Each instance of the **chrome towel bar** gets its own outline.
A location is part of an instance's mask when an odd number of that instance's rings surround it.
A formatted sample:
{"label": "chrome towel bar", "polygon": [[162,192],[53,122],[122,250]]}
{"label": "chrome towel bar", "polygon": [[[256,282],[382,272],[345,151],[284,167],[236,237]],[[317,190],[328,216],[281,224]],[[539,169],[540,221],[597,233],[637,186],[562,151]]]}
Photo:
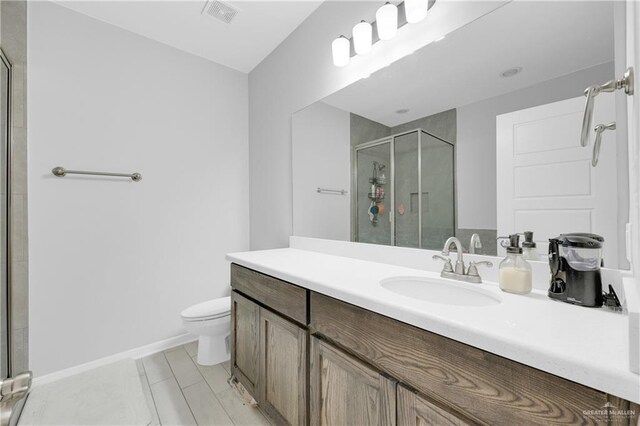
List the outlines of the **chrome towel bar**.
{"label": "chrome towel bar", "polygon": [[69,174],[89,175],[102,176],[122,177],[126,177],[130,178],[135,182],[140,182],[143,176],[139,173],[133,173],[129,174],[123,173],[99,172],[86,171],[72,170],[68,170],[63,167],[56,167],[52,169],[52,173],[58,177],[63,177]]}
{"label": "chrome towel bar", "polygon": [[634,70],[630,67],[625,72],[621,79],[609,81],[601,85],[594,85],[587,88],[584,93],[586,97],[586,101],[580,141],[582,147],[588,146],[590,141],[590,135],[593,117],[595,98],[599,93],[608,92],[613,92],[617,90],[624,90],[625,93],[630,96],[634,94]]}
{"label": "chrome towel bar", "polygon": [[331,189],[327,189],[318,187],[317,190],[318,193],[330,194],[341,195],[345,195],[349,192],[343,189],[337,190]]}

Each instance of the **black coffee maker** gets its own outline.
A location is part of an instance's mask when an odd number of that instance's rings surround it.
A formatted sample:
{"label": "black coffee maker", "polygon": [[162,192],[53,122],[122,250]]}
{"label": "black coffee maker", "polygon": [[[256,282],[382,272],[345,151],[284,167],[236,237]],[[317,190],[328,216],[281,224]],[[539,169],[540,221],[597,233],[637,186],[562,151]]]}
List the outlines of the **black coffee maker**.
{"label": "black coffee maker", "polygon": [[601,307],[603,303],[602,286],[600,271],[602,260],[602,251],[604,239],[600,236],[594,234],[577,233],[573,234],[562,234],[558,237],[549,240],[549,262],[551,273],[550,287],[548,293],[549,297],[561,301],[587,307]]}

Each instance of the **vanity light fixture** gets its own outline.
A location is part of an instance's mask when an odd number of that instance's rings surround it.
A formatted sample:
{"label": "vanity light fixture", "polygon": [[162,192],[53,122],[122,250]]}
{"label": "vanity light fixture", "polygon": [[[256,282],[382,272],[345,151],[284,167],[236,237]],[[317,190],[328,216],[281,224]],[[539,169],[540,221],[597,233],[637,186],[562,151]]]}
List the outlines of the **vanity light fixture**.
{"label": "vanity light fixture", "polygon": [[[332,41],[332,54],[334,66],[343,67],[349,64],[351,56],[368,54],[372,49],[373,44],[381,40],[391,40],[397,33],[399,28],[409,23],[416,23],[422,21],[427,16],[430,1],[433,7],[434,0],[405,0],[396,5],[389,0],[377,10],[375,23],[376,29],[374,34],[373,24],[363,20],[352,28],[352,39],[341,36]],[[415,51],[411,51],[403,56],[407,56]],[[434,41],[443,40],[443,36]]]}
{"label": "vanity light fixture", "polygon": [[428,8],[428,0],[404,0],[405,16],[408,23],[417,23],[423,20],[427,16]]}
{"label": "vanity light fixture", "polygon": [[341,35],[332,42],[332,50],[333,62],[335,66],[339,67],[343,67],[349,64],[350,60],[350,41],[345,36]]}
{"label": "vanity light fixture", "polygon": [[381,40],[389,40],[396,36],[398,25],[398,8],[394,5],[388,2],[386,4],[379,8],[376,14],[376,25],[378,36]]}
{"label": "vanity light fixture", "polygon": [[373,33],[371,24],[363,20],[354,26],[353,31],[353,35],[354,49],[357,55],[364,55],[368,54],[371,50],[372,46],[372,35]]}

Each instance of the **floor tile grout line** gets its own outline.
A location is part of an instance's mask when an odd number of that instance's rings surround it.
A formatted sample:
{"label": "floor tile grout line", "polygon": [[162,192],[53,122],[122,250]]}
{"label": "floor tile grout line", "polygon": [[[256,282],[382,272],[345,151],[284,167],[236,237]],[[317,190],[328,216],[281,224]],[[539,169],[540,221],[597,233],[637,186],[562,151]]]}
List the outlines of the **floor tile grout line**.
{"label": "floor tile grout line", "polygon": [[156,415],[155,417],[158,419],[158,423],[161,425],[160,418],[155,398],[151,389],[151,385],[149,382],[146,370],[146,368],[142,359],[139,360],[141,360],[140,364],[142,367],[144,374],[144,378],[148,386],[150,395],[151,395],[151,398]]}
{"label": "floor tile grout line", "polygon": [[[207,387],[210,389],[213,396],[216,400],[234,426],[236,425],[236,424],[233,419],[230,412],[227,410],[222,402],[218,397],[216,393],[204,376],[201,371],[196,364],[196,367],[200,375],[202,376]],[[193,359],[195,356],[193,357],[189,357],[195,365],[196,361]],[[231,387],[230,385],[230,389],[234,389]],[[188,400],[187,403],[189,405]],[[191,409],[190,405],[189,408]],[[186,347],[185,350],[186,352]],[[186,396],[185,399],[186,401]]]}
{"label": "floor tile grout line", "polygon": [[[198,423],[195,415],[184,393],[182,388],[177,380],[177,378],[173,369],[166,356],[165,352],[163,351],[162,353],[172,373],[173,377],[177,384],[181,394],[189,410],[190,411],[195,422]],[[198,373],[206,384],[206,381],[204,377],[196,367]],[[186,353],[186,347],[185,349],[183,344],[182,346],[183,348]],[[193,362],[190,357],[189,357],[187,352],[187,357]],[[198,383],[193,383],[196,384]]]}
{"label": "floor tile grout line", "polygon": [[[205,377],[205,382],[214,395],[216,397],[218,392],[217,392],[214,390]],[[204,375],[198,366],[197,364],[196,367],[202,376],[204,377]],[[233,389],[233,386],[229,384],[228,379],[227,380],[227,384],[229,385],[229,389]],[[196,361],[192,359],[195,357],[195,356],[191,358],[193,362],[196,363]],[[223,368],[226,374],[227,373],[225,369]]]}
{"label": "floor tile grout line", "polygon": [[[218,396],[218,395],[205,378],[205,382],[212,393],[214,397],[218,402],[233,424],[233,425],[237,425],[236,424],[233,419],[230,412],[228,411],[223,403]],[[235,391],[233,387],[230,384],[229,387],[232,391]],[[227,391],[222,391],[225,392]]]}
{"label": "floor tile grout line", "polygon": [[[211,386],[205,376],[204,382],[211,391],[211,393],[218,403],[222,409],[227,415],[231,421],[235,426],[236,422],[234,422],[230,412],[227,409],[218,396],[216,392]],[[197,355],[197,354],[191,357],[191,361],[193,361],[193,364],[194,363],[198,362],[193,359],[198,356]],[[196,364],[196,368],[198,368],[198,372],[204,377],[204,376]],[[229,385],[229,389],[234,390],[233,386]],[[228,371],[223,368],[222,369],[226,372]],[[225,391],[222,392],[226,392],[226,389]]]}
{"label": "floor tile grout line", "polygon": [[[217,394],[212,390],[212,392],[214,396],[222,408],[223,410],[227,415],[227,416],[231,421],[233,425],[236,425],[236,422],[234,421],[232,416],[229,410],[227,410],[227,409],[221,400],[219,399]],[[211,388],[208,384],[207,382],[207,385]]]}
{"label": "floor tile grout line", "polygon": [[[195,368],[199,375],[202,379],[201,381],[204,381],[206,384],[206,379],[191,357],[190,357],[186,351],[186,348],[182,347],[187,354],[187,358],[193,363]],[[181,387],[180,384],[177,380],[177,376],[176,376],[171,364],[166,357],[166,354],[163,350],[163,354],[171,371],[173,376],[176,380],[176,381],[181,390],[182,389],[182,385]],[[187,386],[186,387],[192,386],[191,385],[199,383],[200,382],[197,382]]]}
{"label": "floor tile grout line", "polygon": [[[227,416],[231,421],[233,425],[236,425],[236,422],[234,421],[230,411],[228,410],[218,396],[218,395],[205,378],[205,383],[207,386],[211,391],[214,397],[218,402],[223,410],[227,415]],[[236,391],[233,386],[229,385],[229,389],[233,392],[237,392]],[[197,362],[192,359],[197,356],[196,354],[194,357],[191,357],[193,362]],[[200,370],[198,367],[198,371],[200,372]],[[226,374],[226,370],[224,370],[225,372]]]}
{"label": "floor tile grout line", "polygon": [[[227,409],[206,379],[196,364],[194,357],[189,356],[187,351],[188,357],[194,364],[204,382],[211,391],[214,397],[218,402],[223,410],[234,425],[238,424],[233,419],[231,412]],[[269,424],[273,425],[269,417],[264,414],[260,408],[256,407],[252,407],[245,403],[240,396],[236,394],[237,390],[232,386],[230,384],[229,388],[236,398],[240,398],[242,406],[247,406],[252,409],[256,409],[259,413]],[[178,387],[194,419],[197,423],[194,413],[183,391],[183,389],[178,382]],[[173,379],[177,381],[174,370],[166,357],[166,353],[162,351],[163,356],[164,356],[171,371]],[[195,383],[184,388],[185,389],[196,384],[199,383]],[[227,375],[229,373],[222,367]],[[186,348],[182,345],[184,349],[186,353]]]}
{"label": "floor tile grout line", "polygon": [[[238,389],[234,385],[229,385],[229,388],[234,395],[239,398],[243,406],[247,406],[251,409],[257,410],[260,415],[262,415],[270,425],[275,425],[270,419],[270,417],[265,414],[259,405],[253,406],[244,400],[244,399],[239,393]],[[217,400],[219,401],[223,409],[227,414],[233,423],[233,419],[222,403],[218,397],[218,394],[212,389],[210,385],[209,386]],[[224,367],[222,367],[225,373],[229,374]]]}

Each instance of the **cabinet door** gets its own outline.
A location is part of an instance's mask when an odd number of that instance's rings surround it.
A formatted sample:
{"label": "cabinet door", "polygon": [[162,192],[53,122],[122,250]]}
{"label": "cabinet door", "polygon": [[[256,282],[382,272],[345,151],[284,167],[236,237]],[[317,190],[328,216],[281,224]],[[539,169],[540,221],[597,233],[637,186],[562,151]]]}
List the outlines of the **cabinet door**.
{"label": "cabinet door", "polygon": [[397,389],[397,398],[398,426],[465,426],[474,424],[462,419],[451,413],[440,408],[418,395],[414,392],[398,384]]}
{"label": "cabinet door", "polygon": [[307,347],[307,332],[293,323],[261,307],[260,312],[260,375],[257,392],[260,405],[278,424],[301,425],[306,424],[306,395],[307,371],[306,367]]}
{"label": "cabinet door", "polygon": [[255,396],[256,387],[259,371],[259,306],[234,291],[231,295],[232,306],[231,315],[231,363],[232,375],[235,376],[251,395]]}
{"label": "cabinet door", "polygon": [[311,399],[310,403],[311,413],[310,423],[314,426],[327,425],[396,425],[396,382],[389,379],[357,360],[345,354],[316,337],[311,337],[311,358],[310,371]]}

